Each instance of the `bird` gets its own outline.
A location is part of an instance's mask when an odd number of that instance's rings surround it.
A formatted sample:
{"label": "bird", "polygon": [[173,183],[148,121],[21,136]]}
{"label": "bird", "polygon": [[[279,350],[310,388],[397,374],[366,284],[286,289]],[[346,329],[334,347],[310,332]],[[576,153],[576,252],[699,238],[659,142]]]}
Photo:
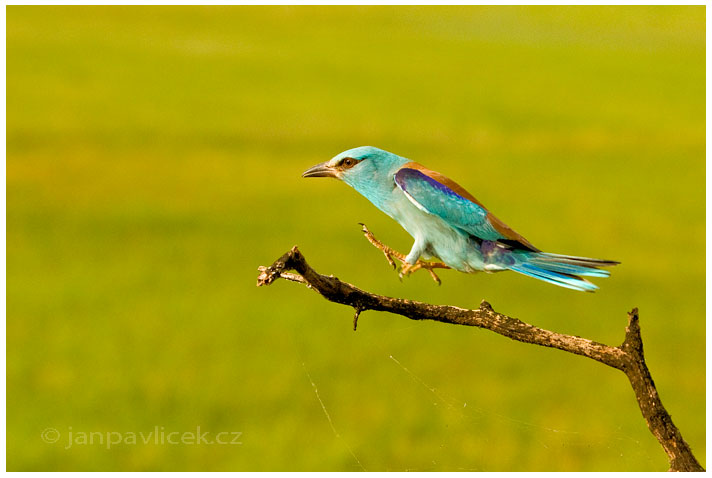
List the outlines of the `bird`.
{"label": "bird", "polygon": [[338,179],[350,186],[402,226],[414,239],[413,246],[405,258],[402,274],[412,270],[421,257],[438,259],[451,268],[464,273],[512,271],[572,290],[593,292],[599,288],[584,277],[608,277],[610,273],[600,267],[616,266],[620,262],[543,252],[491,213],[484,205],[457,183],[445,176],[409,159],[372,146],[361,146],[343,152],[306,170],[301,177],[329,177]]}

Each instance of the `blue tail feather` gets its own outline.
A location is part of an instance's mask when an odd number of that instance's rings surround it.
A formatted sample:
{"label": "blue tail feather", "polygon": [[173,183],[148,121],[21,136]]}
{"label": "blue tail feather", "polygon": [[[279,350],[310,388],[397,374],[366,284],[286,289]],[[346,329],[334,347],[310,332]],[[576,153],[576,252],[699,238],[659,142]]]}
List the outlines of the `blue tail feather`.
{"label": "blue tail feather", "polygon": [[527,262],[530,264],[535,265],[546,270],[582,276],[595,277],[608,277],[611,275],[609,271],[587,266],[576,265],[548,260],[542,260],[536,257]]}
{"label": "blue tail feather", "polygon": [[594,292],[599,287],[580,276],[597,277],[607,277],[611,274],[605,270],[598,269],[598,267],[604,267],[618,264],[618,262],[571,256],[567,256],[540,252],[522,252],[513,254],[515,260],[513,264],[507,266],[510,270],[563,287],[580,291]]}

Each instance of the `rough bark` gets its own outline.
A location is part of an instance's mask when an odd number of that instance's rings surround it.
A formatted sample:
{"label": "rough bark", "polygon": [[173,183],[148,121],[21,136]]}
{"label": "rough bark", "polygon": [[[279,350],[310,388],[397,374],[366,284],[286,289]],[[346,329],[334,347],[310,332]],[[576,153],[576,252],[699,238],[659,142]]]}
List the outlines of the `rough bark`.
{"label": "rough bark", "polygon": [[[308,264],[299,249],[295,246],[268,267],[261,267],[256,286],[267,286],[279,278],[303,283],[330,301],[350,306],[355,310],[353,325],[355,331],[360,313],[367,310],[382,311],[398,314],[413,320],[432,320],[445,323],[478,327],[489,330],[514,340],[557,349],[590,358],[621,371],[628,377],[636,397],[643,416],[651,432],[661,444],[668,457],[671,471],[705,471],[696,459],[663,405],[645,362],[637,308],[628,313],[628,325],[623,343],[619,346],[610,346],[587,339],[545,330],[495,311],[488,302],[482,301],[478,309],[466,309],[448,305],[434,305],[420,302],[377,295],[360,289],[333,276],[326,276],[318,273]],[[287,272],[294,269],[298,274]]]}

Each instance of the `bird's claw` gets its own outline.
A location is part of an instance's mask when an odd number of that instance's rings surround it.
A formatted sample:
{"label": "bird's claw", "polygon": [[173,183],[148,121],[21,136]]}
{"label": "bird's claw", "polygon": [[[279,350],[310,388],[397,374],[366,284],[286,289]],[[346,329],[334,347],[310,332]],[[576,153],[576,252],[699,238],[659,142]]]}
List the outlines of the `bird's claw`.
{"label": "bird's claw", "polygon": [[395,262],[389,253],[383,251],[386,258],[389,263],[393,269],[394,271],[397,267],[397,266]]}
{"label": "bird's claw", "polygon": [[404,262],[399,272],[399,278],[401,279],[404,277],[409,276],[409,275],[417,270],[422,267],[419,263],[414,264],[410,264],[406,262]]}
{"label": "bird's claw", "polygon": [[442,263],[434,263],[418,260],[415,264],[411,264],[404,262],[402,267],[399,273],[399,277],[402,281],[402,278],[411,274],[420,269],[424,269],[428,271],[432,279],[439,285],[441,285],[441,281],[433,269],[436,268],[445,268]]}
{"label": "bird's claw", "polygon": [[441,285],[441,280],[433,270],[432,268],[427,268],[428,271],[431,276],[432,279],[439,285]]}

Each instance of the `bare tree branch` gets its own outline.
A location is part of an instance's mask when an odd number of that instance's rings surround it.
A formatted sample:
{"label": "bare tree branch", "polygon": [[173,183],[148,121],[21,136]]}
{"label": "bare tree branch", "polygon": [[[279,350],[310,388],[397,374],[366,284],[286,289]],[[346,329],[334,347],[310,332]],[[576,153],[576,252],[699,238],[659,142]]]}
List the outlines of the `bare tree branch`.
{"label": "bare tree branch", "polygon": [[[661,444],[668,457],[671,471],[705,471],[696,459],[663,405],[644,359],[637,307],[628,313],[628,324],[623,344],[616,347],[575,336],[561,334],[536,327],[515,318],[496,312],[488,302],[482,301],[478,309],[471,310],[448,305],[434,305],[420,302],[377,295],[360,289],[333,276],[321,275],[311,268],[298,248],[294,247],[268,267],[261,267],[256,286],[267,286],[279,278],[304,283],[330,301],[353,307],[355,311],[353,325],[355,330],[360,313],[367,310],[383,311],[401,315],[413,320],[432,320],[446,323],[483,328],[517,341],[548,347],[587,357],[622,371],[628,378],[635,393],[640,409],[649,429]],[[294,269],[298,274],[286,272]]]}

